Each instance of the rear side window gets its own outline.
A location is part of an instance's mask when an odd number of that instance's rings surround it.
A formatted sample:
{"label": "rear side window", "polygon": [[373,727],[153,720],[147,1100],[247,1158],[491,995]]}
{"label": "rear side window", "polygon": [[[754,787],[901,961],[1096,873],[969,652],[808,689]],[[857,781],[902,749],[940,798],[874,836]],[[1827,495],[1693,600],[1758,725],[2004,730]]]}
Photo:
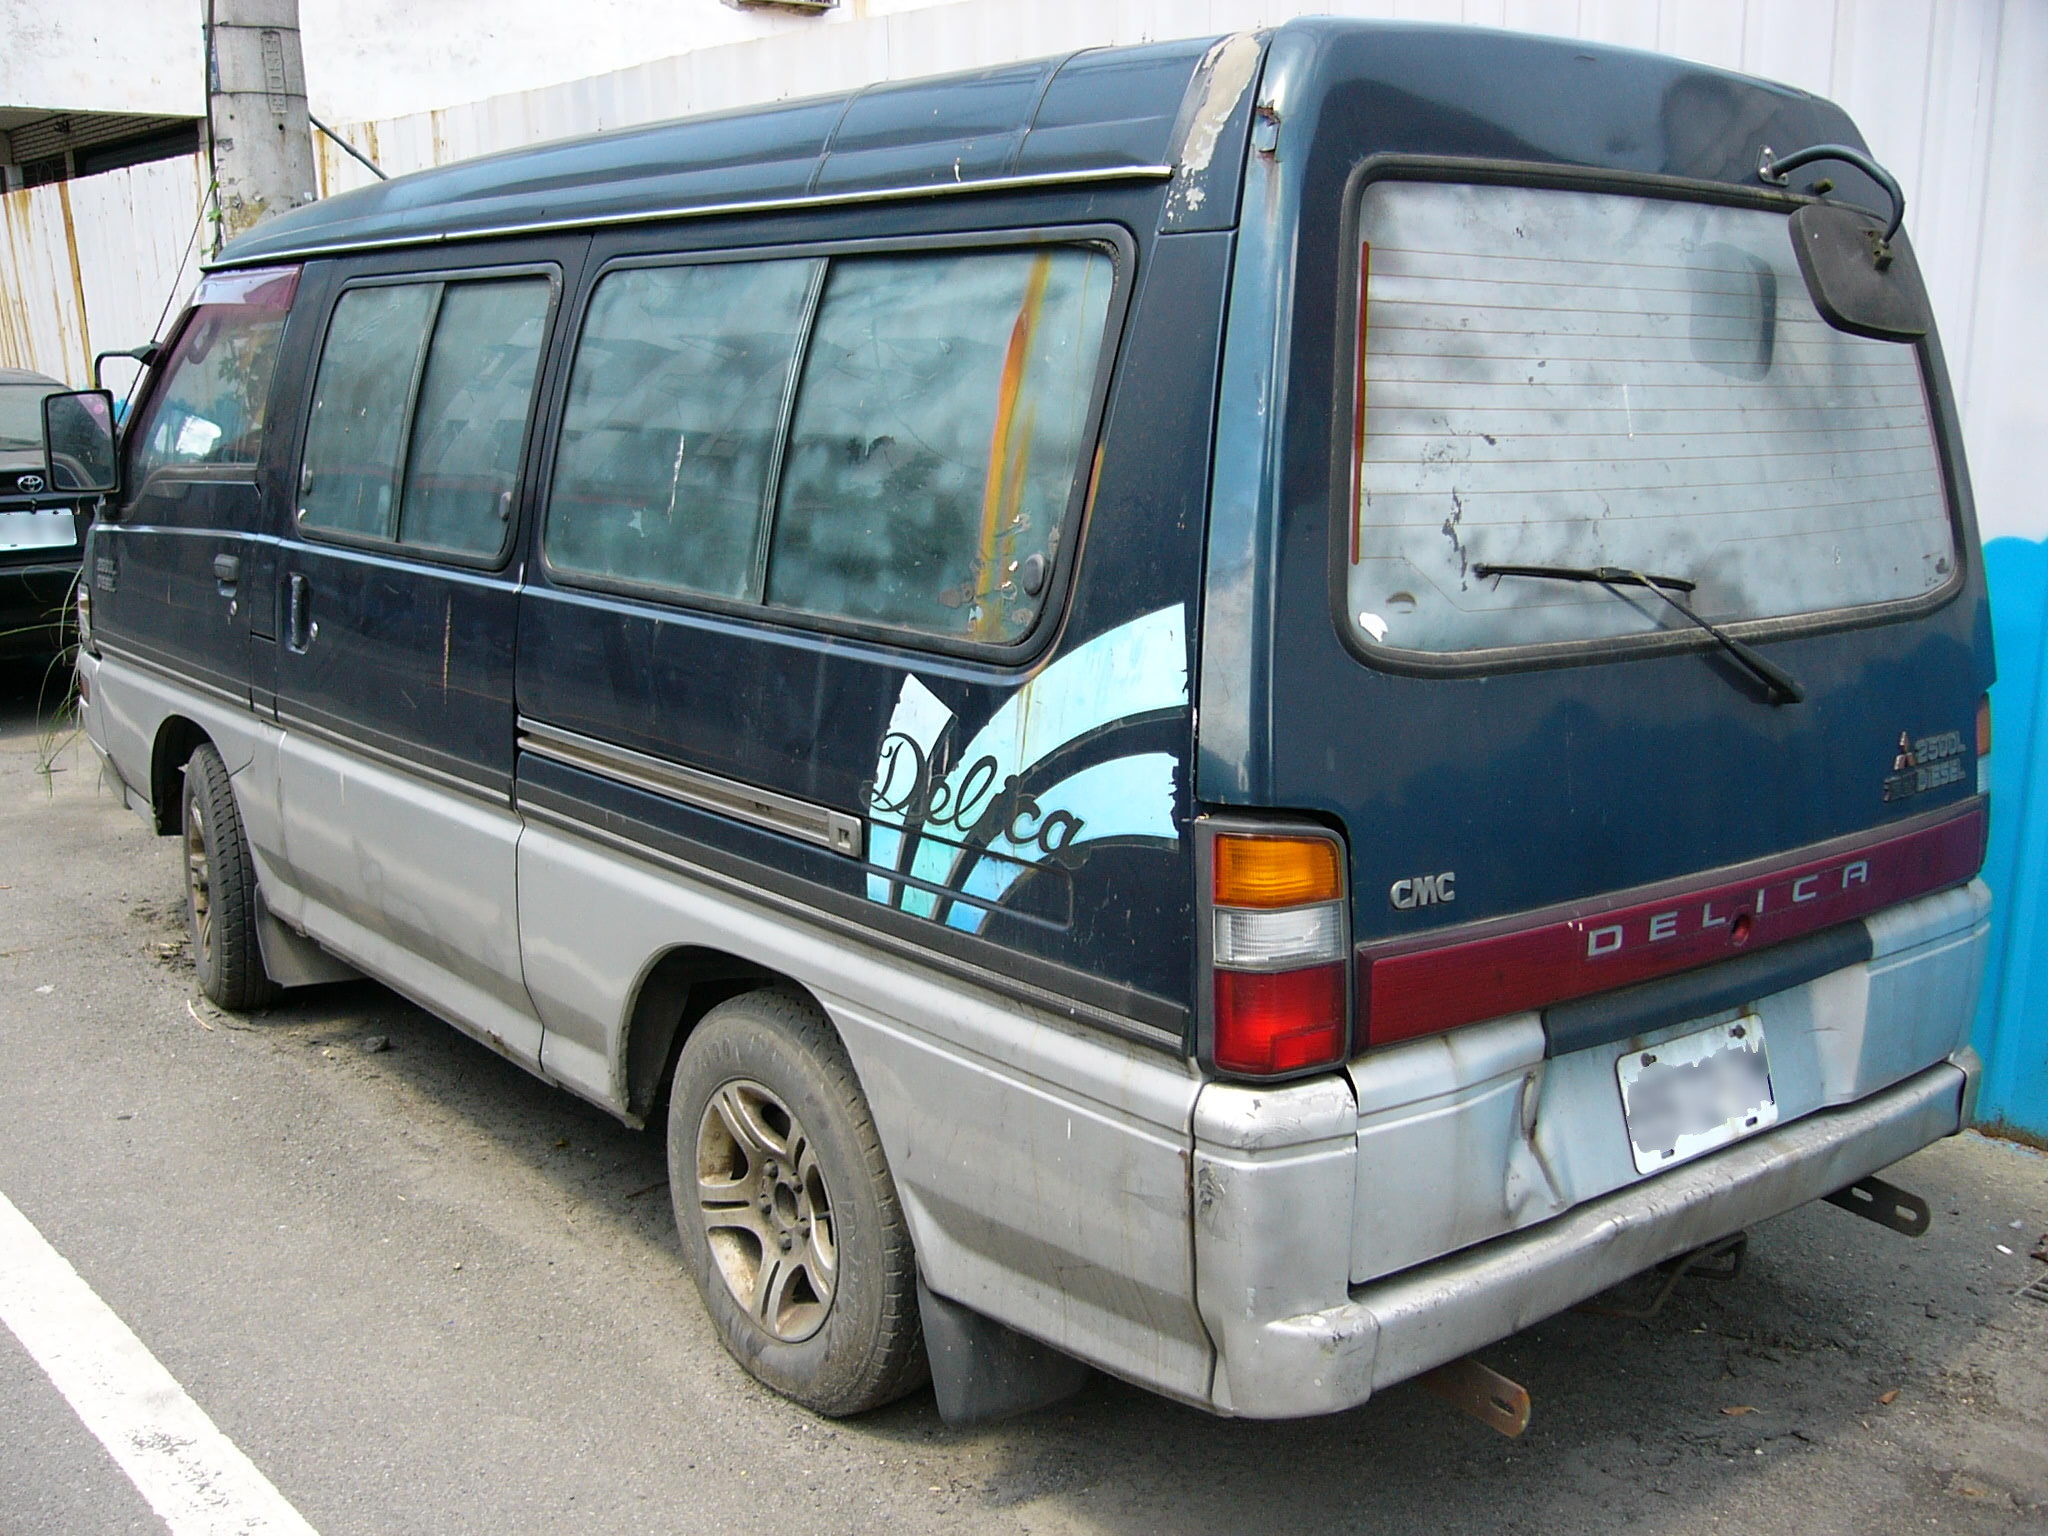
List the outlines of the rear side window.
{"label": "rear side window", "polygon": [[819,261],[774,261],[628,269],[607,274],[595,290],[576,359],[554,479],[547,547],[557,572],[644,583],[683,592],[744,599],[757,593],[760,534],[781,413]]}
{"label": "rear side window", "polygon": [[308,530],[486,559],[502,550],[511,519],[553,286],[546,277],[366,286],[345,291],[334,309],[316,381],[300,478],[300,520]]}
{"label": "rear side window", "polygon": [[1108,255],[1071,247],[853,260],[834,264],[798,393],[769,557],[767,599],[778,606],[987,641],[1015,641],[1032,627],[1043,574],[1019,579],[1027,561],[1038,570],[1054,555],[1078,466],[1112,277]]}
{"label": "rear side window", "polygon": [[195,294],[193,313],[158,369],[159,377],[126,438],[125,484],[139,491],[155,473],[168,469],[250,468],[259,461],[278,342],[297,282],[298,268],[209,275]]}
{"label": "rear side window", "polygon": [[556,574],[708,595],[855,623],[998,644],[1019,641],[1034,625],[1081,466],[1115,271],[1112,255],[1091,245],[1038,245],[990,250],[617,270],[600,281],[578,346],[544,543]]}
{"label": "rear side window", "polygon": [[1364,191],[1362,374],[1348,594],[1351,623],[1365,641],[1435,653],[1646,634],[1682,621],[1654,596],[1628,587],[1474,575],[1476,565],[1614,566],[1694,581],[1693,607],[1710,619],[1736,621],[1802,615],[1921,596],[1944,586],[1955,570],[1953,533],[1916,349],[1845,334],[1820,319],[1801,279],[1781,212],[1593,192],[1382,181]]}

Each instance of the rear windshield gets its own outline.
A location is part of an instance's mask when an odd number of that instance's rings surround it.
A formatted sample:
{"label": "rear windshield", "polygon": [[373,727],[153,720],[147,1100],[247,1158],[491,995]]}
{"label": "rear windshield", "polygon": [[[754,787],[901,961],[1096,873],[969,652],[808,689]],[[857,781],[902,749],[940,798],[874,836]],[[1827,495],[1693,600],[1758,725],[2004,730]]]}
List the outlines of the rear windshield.
{"label": "rear windshield", "polygon": [[42,448],[43,434],[41,402],[47,395],[63,391],[66,387],[59,383],[0,383],[0,451],[33,451]]}
{"label": "rear windshield", "polygon": [[1820,319],[1799,274],[1784,215],[1770,211],[1602,193],[1416,182],[1376,182],[1363,193],[1361,368],[1348,590],[1350,622],[1366,642],[1441,653],[1645,634],[1686,622],[1639,588],[1475,575],[1478,564],[1618,567],[1691,580],[1696,611],[1727,622],[1793,616],[1916,597],[1942,587],[1954,569],[1954,542],[1916,349],[1844,334]]}

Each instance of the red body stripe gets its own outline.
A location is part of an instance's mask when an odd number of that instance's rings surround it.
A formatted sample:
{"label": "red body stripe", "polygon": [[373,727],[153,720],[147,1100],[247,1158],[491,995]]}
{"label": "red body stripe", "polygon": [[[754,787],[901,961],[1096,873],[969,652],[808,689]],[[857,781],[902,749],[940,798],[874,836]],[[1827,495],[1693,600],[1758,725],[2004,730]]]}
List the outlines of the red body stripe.
{"label": "red body stripe", "polygon": [[1647,899],[1632,896],[1534,915],[1533,921],[1500,920],[1411,940],[1360,947],[1357,961],[1362,1034],[1370,1044],[1385,1044],[1672,974],[1817,931],[1968,880],[1982,865],[1988,821],[1982,801],[1958,814],[1902,834],[1754,870],[1746,877],[1675,886]]}

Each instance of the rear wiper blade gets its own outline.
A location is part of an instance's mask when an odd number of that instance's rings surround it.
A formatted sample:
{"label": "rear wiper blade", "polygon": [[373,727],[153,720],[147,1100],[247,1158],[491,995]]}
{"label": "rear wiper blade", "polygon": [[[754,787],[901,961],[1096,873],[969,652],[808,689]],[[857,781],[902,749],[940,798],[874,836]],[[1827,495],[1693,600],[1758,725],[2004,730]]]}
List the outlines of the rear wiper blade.
{"label": "rear wiper blade", "polygon": [[1740,640],[1728,634],[1697,613],[1680,595],[1696,591],[1696,583],[1682,578],[1608,566],[1590,567],[1539,565],[1475,564],[1471,571],[1480,578],[1509,576],[1640,587],[1659,595],[1690,622],[1713,637],[1726,652],[1765,685],[1771,703],[1779,705],[1804,701],[1804,690],[1792,676]]}

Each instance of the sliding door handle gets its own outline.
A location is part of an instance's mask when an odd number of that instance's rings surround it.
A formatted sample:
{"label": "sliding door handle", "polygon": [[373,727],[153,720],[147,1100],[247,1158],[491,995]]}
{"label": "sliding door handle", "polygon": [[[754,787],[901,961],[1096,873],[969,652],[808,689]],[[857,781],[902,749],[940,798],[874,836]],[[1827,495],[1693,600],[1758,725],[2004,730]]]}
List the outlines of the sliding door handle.
{"label": "sliding door handle", "polygon": [[304,654],[317,635],[317,624],[311,617],[311,592],[309,580],[304,574],[295,572],[289,576],[287,585],[286,648],[295,653]]}

